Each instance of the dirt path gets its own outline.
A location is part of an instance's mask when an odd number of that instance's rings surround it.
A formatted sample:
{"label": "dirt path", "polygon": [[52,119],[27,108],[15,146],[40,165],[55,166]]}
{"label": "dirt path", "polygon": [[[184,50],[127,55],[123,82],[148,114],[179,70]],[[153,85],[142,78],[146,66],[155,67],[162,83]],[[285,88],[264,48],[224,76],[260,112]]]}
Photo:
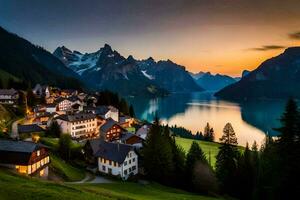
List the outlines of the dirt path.
{"label": "dirt path", "polygon": [[67,183],[77,184],[90,183],[95,184],[108,183],[112,183],[114,182],[104,177],[97,175],[92,174],[88,172],[86,172],[86,174],[85,178],[80,181],[73,182],[69,182]]}
{"label": "dirt path", "polygon": [[18,123],[24,119],[22,118],[20,119],[19,119],[13,122],[12,124],[11,135],[10,133],[11,138],[15,139],[19,138],[18,129]]}

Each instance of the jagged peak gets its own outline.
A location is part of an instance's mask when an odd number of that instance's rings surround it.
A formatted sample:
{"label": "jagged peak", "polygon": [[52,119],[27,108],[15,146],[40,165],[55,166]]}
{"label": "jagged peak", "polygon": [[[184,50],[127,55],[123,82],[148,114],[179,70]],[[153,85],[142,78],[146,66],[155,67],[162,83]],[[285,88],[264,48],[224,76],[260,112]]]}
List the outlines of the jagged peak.
{"label": "jagged peak", "polygon": [[106,43],[105,42],[103,49],[106,49],[112,51],[112,49],[110,45]]}
{"label": "jagged peak", "polygon": [[155,61],[153,58],[153,57],[150,56],[146,61],[156,62]]}

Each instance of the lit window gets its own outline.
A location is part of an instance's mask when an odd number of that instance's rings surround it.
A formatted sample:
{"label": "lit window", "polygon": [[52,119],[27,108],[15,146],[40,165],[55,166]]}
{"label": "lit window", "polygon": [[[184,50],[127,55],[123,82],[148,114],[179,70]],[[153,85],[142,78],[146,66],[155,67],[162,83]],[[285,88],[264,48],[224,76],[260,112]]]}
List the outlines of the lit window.
{"label": "lit window", "polygon": [[40,156],[40,150],[37,151],[37,156]]}

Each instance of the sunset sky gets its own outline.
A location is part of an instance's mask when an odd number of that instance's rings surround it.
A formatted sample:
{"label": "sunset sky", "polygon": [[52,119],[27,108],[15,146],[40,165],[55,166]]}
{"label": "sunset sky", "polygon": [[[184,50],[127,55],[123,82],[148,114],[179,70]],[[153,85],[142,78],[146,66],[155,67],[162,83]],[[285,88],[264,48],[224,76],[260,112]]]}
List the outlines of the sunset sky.
{"label": "sunset sky", "polygon": [[165,0],[111,0],[107,1],[99,0],[72,1],[68,0],[0,0],[0,26],[25,38],[36,44],[40,45],[52,52],[58,46],[64,45],[73,50],[78,50],[82,52],[94,52],[107,43],[125,56],[132,55],[136,58],[143,59],[151,56],[155,59],[170,59],[179,64],[183,65],[189,70],[194,72],[203,71],[210,71],[214,73],[223,73],[239,77],[243,69],[253,69],[266,59],[279,54],[286,47],[300,45],[300,0],[294,0]]}

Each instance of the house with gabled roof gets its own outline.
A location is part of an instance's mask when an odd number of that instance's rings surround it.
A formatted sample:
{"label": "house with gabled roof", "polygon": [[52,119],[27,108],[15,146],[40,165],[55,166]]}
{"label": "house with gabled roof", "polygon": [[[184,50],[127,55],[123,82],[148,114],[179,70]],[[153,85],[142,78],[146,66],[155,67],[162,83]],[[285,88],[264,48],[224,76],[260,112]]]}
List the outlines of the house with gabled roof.
{"label": "house with gabled roof", "polygon": [[0,103],[3,104],[15,104],[17,101],[19,97],[19,94],[17,90],[13,89],[0,89]]}
{"label": "house with gabled roof", "polygon": [[138,174],[138,156],[135,151],[133,146],[124,144],[117,143],[107,142],[101,139],[93,139],[88,141],[87,141],[85,149],[89,149],[92,156],[96,158],[97,162],[97,167],[99,172],[115,176],[119,176],[126,181],[130,176]]}
{"label": "house with gabled roof", "polygon": [[126,129],[125,129],[119,125],[116,121],[110,118],[105,121],[105,122],[100,128],[100,137],[104,138],[106,141],[110,141],[119,140],[121,136],[122,132],[126,132]]}
{"label": "house with gabled roof", "polygon": [[102,105],[104,106],[90,107],[85,108],[87,112],[91,112],[99,116],[100,116],[105,119],[109,119],[110,118],[118,122],[119,120],[119,110],[116,108],[112,106],[108,106]]}
{"label": "house with gabled roof", "polygon": [[19,173],[29,175],[37,175],[43,177],[48,176],[48,165],[50,161],[50,156],[49,158],[48,149],[44,145],[38,144],[31,142],[20,141],[6,140],[0,140],[0,165],[4,167],[15,169]]}
{"label": "house with gabled roof", "polygon": [[65,111],[72,110],[72,106],[76,104],[82,105],[82,103],[80,99],[76,96],[71,96],[69,97],[61,97],[57,98],[54,102],[57,106],[57,110],[60,111]]}
{"label": "house with gabled roof", "polygon": [[86,113],[80,112],[78,113],[66,114],[60,115],[57,117],[55,119],[60,126],[61,127],[61,131],[64,133],[70,134],[72,138],[77,139],[82,139],[87,138],[94,137],[98,136],[99,131],[97,128],[97,122],[96,115],[95,115],[91,113]]}

